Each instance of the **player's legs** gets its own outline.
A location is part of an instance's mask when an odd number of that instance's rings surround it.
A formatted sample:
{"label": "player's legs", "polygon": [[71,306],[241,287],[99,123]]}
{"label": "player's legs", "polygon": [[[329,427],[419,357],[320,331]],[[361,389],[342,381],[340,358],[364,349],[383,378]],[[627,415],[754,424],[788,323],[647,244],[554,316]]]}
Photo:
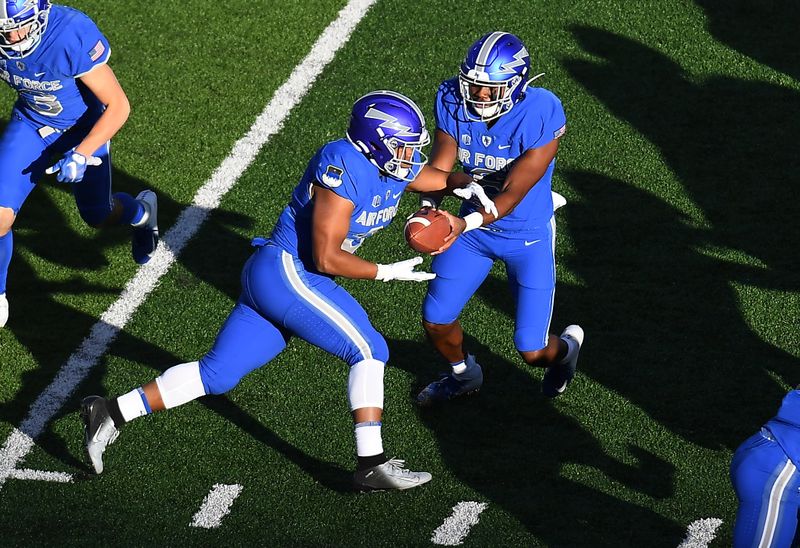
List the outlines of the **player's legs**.
{"label": "player's legs", "polygon": [[737,450],[732,461],[730,472],[731,480],[739,502],[734,529],[733,547],[738,548],[759,546],[772,547],[794,546],[793,541],[796,534],[800,501],[800,475],[792,462],[765,429],[744,442]]}
{"label": "player's legs", "polygon": [[551,222],[541,228],[541,233],[522,239],[509,240],[504,246],[502,257],[506,266],[509,285],[516,302],[516,309],[514,342],[523,360],[530,365],[547,368],[542,386],[543,393],[551,398],[563,393],[575,374],[578,354],[583,340],[583,330],[577,325],[568,326],[560,337],[549,333],[555,295],[556,268],[555,263],[555,220],[551,217]]}
{"label": "player's legs", "polygon": [[134,419],[154,412],[177,407],[207,394],[220,394],[232,389],[246,374],[271,360],[285,347],[288,336],[281,330],[240,301],[225,321],[211,350],[200,360],[176,365],[168,369],[153,381],[109,401],[96,395],[85,398],[82,404],[82,410],[85,426],[87,450],[97,473],[103,472],[103,454],[107,446],[115,440],[122,425]]}
{"label": "player's legs", "polygon": [[384,454],[381,432],[384,389],[383,382],[385,365],[388,358],[388,347],[384,339],[372,325],[360,304],[345,290],[328,277],[305,271],[301,261],[276,246],[268,244],[256,251],[243,275],[244,295],[260,313],[278,323],[289,332],[349,363],[348,394],[354,424],[358,469],[354,477],[355,485],[360,489],[407,489],[430,481],[430,474],[406,471],[399,462],[387,459]]}
{"label": "player's legs", "polygon": [[483,378],[482,371],[475,358],[464,351],[463,344],[464,334],[458,318],[463,307],[483,282],[491,269],[494,259],[480,239],[487,236],[470,233],[461,237],[445,252],[434,259],[432,269],[438,276],[429,283],[427,294],[423,302],[423,328],[436,349],[451,364],[451,373],[430,384],[417,395],[417,404],[425,406],[475,392],[481,387]]}
{"label": "player's legs", "polygon": [[48,165],[49,155],[46,151],[47,144],[32,127],[23,121],[18,113],[13,112],[11,119],[0,137],[0,328],[6,324],[9,310],[6,295],[7,276],[13,252],[13,239],[12,226],[21,207]]}
{"label": "player's legs", "polygon": [[[73,185],[73,194],[81,217],[90,226],[98,228],[120,225],[133,225],[132,253],[136,262],[142,264],[148,262],[155,250],[158,240],[157,211],[157,200],[155,194],[147,189],[135,197],[123,192],[112,193],[112,172],[110,142],[106,142],[93,154],[103,162],[97,166],[87,166],[83,181]],[[55,146],[61,150],[69,150],[81,142],[92,125],[91,120],[86,123],[81,122],[58,139]]]}

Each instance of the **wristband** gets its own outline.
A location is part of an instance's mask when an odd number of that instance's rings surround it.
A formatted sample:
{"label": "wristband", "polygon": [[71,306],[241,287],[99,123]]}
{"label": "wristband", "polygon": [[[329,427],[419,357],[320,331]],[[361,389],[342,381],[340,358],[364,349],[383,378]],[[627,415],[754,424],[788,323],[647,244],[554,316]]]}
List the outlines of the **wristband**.
{"label": "wristband", "polygon": [[482,226],[484,221],[483,214],[477,211],[469,214],[464,217],[463,218],[466,223],[466,226],[463,232],[467,232],[478,228]]}
{"label": "wristband", "polygon": [[422,195],[420,199],[420,207],[427,207],[435,209],[438,209],[439,204],[432,196],[428,195]]}

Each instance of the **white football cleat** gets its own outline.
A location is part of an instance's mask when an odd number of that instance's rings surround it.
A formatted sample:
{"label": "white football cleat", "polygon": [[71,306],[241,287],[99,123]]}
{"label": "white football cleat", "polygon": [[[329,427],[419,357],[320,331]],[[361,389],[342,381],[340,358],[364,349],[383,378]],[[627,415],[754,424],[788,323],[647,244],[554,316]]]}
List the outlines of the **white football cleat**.
{"label": "white football cleat", "polygon": [[355,472],[353,479],[354,487],[358,490],[362,491],[385,490],[404,490],[419,486],[431,480],[432,476],[426,472],[415,472],[405,469],[403,460],[392,458],[382,464],[363,470]]}
{"label": "white football cleat", "polygon": [[4,327],[6,325],[9,315],[9,306],[7,298],[5,292],[0,295],[0,327]]}
{"label": "white football cleat", "polygon": [[567,204],[566,198],[562,195],[554,191],[551,191],[554,212],[560,208]]}
{"label": "white football cleat", "polygon": [[85,441],[86,449],[96,473],[100,474],[104,471],[103,455],[108,445],[112,444],[117,438],[119,433],[107,409],[107,399],[97,396],[89,396],[83,399],[81,406],[81,414],[84,424]]}

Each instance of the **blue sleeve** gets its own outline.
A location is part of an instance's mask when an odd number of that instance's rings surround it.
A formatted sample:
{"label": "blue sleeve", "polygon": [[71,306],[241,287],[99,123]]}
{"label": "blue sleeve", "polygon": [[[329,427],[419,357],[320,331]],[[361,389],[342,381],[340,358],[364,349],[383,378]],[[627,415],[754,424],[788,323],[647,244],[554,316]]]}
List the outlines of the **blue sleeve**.
{"label": "blue sleeve", "polygon": [[539,88],[540,93],[534,106],[535,109],[538,114],[540,122],[531,128],[532,132],[524,144],[525,150],[541,147],[562,136],[566,130],[566,118],[564,110],[560,100],[552,93],[546,90]]}
{"label": "blue sleeve", "polygon": [[455,125],[455,120],[448,107],[452,101],[447,99],[450,94],[450,86],[448,82],[444,82],[439,87],[436,97],[434,109],[436,128],[443,131],[452,137],[457,140],[456,136],[457,132]]}
{"label": "blue sleeve", "polygon": [[351,173],[347,170],[347,163],[343,155],[331,150],[326,150],[325,146],[317,157],[316,165],[314,167],[314,178],[321,186],[330,190],[354,204],[358,203],[357,185],[354,183],[359,174]]}
{"label": "blue sleeve", "polygon": [[69,74],[76,78],[84,75],[97,66],[107,63],[111,51],[109,42],[90,18],[81,13],[69,21],[69,32],[68,56]]}

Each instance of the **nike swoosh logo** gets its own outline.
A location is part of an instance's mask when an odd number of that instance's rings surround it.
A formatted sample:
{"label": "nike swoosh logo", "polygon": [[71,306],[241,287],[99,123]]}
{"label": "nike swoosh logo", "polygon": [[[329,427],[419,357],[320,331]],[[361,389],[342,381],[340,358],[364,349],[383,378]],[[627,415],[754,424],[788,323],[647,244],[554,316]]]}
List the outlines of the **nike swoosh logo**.
{"label": "nike swoosh logo", "polygon": [[498,148],[502,150],[502,149],[506,149],[510,148],[511,145],[501,145],[503,146],[498,146]]}
{"label": "nike swoosh logo", "polygon": [[35,73],[34,76],[36,77],[40,77],[46,74],[44,73],[46,72],[43,72],[39,73]]}
{"label": "nike swoosh logo", "polygon": [[392,195],[393,199],[396,199],[400,197],[403,193],[403,191],[398,192],[400,193],[394,194]]}
{"label": "nike swoosh logo", "polygon": [[542,240],[540,239],[536,239],[538,240],[528,241],[526,240],[524,243],[525,246],[529,246],[539,242]]}

